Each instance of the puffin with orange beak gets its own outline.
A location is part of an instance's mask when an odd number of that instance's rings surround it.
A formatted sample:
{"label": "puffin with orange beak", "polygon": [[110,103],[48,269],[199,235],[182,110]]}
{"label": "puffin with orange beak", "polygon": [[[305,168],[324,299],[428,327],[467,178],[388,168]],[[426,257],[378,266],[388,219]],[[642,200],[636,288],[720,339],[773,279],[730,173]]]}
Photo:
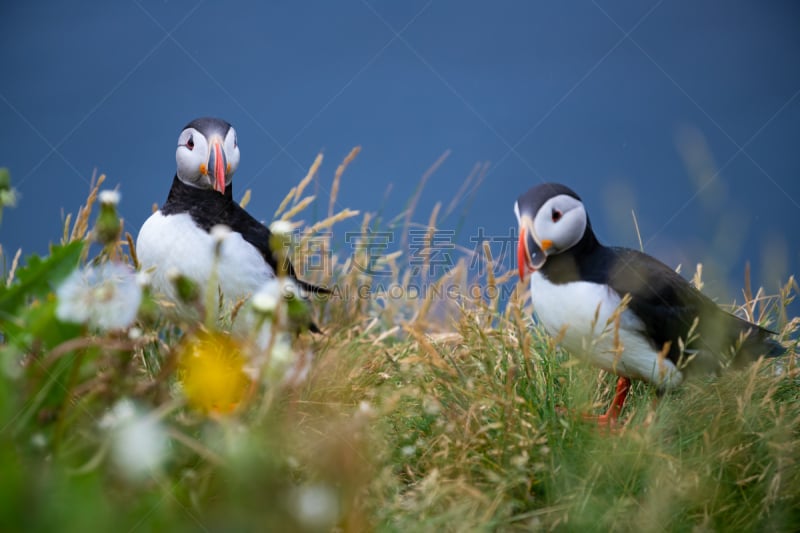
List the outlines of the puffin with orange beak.
{"label": "puffin with orange beak", "polygon": [[[201,288],[216,291],[216,287],[208,287],[214,267],[219,290],[228,301],[234,302],[252,295],[262,284],[275,276],[279,260],[270,249],[270,230],[250,215],[232,197],[232,177],[238,167],[240,155],[236,132],[228,122],[215,118],[199,118],[189,123],[180,134],[176,151],[177,170],[166,203],[145,221],[137,237],[136,252],[142,269],[151,273],[151,284],[156,291],[173,300],[176,296],[172,280],[178,273],[192,280]],[[292,264],[287,261],[283,267],[305,293],[330,293],[327,289],[315,286],[298,279]],[[211,233],[212,227],[226,225],[231,231],[218,242]]]}
{"label": "puffin with orange beak", "polygon": [[615,397],[608,411],[596,420],[602,424],[614,424],[624,404],[632,379],[640,379],[655,385],[659,394],[673,388],[692,375],[718,373],[727,366],[738,367],[762,357],[772,357],[784,354],[785,348],[772,338],[773,332],[724,311],[672,269],[654,258],[636,250],[602,245],[595,236],[583,202],[573,190],[558,183],[546,183],[534,187],[520,196],[514,207],[519,226],[518,264],[521,281],[530,276],[531,296],[535,314],[548,333],[561,339],[561,343],[569,352],[619,376]]}

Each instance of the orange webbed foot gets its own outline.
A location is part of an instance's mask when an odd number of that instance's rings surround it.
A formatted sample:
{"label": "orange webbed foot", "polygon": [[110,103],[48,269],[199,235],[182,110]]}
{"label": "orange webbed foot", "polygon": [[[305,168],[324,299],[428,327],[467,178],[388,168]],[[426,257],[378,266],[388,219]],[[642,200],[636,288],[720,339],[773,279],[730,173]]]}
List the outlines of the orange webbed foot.
{"label": "orange webbed foot", "polygon": [[619,416],[627,396],[630,389],[631,383],[629,379],[625,377],[620,377],[617,382],[615,394],[614,398],[607,412],[602,415],[595,415],[583,414],[584,421],[596,423],[599,428],[604,428],[617,433],[620,429],[619,420]]}

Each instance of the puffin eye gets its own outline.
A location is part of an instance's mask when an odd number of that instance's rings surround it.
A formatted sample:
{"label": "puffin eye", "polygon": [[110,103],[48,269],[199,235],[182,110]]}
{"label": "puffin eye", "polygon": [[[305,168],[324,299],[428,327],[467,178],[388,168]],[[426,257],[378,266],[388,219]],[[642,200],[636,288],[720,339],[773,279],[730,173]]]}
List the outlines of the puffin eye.
{"label": "puffin eye", "polygon": [[562,215],[562,212],[554,208],[552,211],[551,216],[553,222],[557,222],[561,219]]}
{"label": "puffin eye", "polygon": [[194,146],[193,138],[191,135],[187,141],[186,145],[189,150],[193,150]]}

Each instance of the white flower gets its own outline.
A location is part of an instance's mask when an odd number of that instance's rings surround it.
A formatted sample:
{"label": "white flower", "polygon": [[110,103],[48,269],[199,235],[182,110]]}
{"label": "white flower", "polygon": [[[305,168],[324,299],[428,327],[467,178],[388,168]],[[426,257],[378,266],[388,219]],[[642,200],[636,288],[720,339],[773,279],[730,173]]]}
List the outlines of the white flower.
{"label": "white flower", "polygon": [[111,205],[115,206],[119,204],[121,197],[121,193],[116,190],[104,190],[99,193],[98,198],[101,204],[106,205]]}
{"label": "white flower", "polygon": [[265,350],[270,344],[273,330],[273,320],[269,317],[265,316],[266,311],[262,310],[257,310],[252,299],[237,316],[232,328],[235,335],[242,339],[246,339],[252,342],[255,347],[261,351]]}
{"label": "white flower", "polygon": [[42,449],[46,447],[47,443],[47,439],[43,433],[38,432],[31,436],[31,444],[37,448]]}
{"label": "white flower", "polygon": [[261,377],[271,383],[282,383],[286,385],[297,385],[305,380],[311,367],[312,355],[310,351],[295,351],[292,340],[298,324],[293,324],[289,315],[291,305],[299,304],[306,305],[301,301],[293,301],[301,298],[299,286],[290,278],[273,278],[263,284],[237,316],[232,328],[235,335],[249,343],[252,348],[250,364],[246,368],[247,373],[254,379]]}
{"label": "white flower", "polygon": [[327,530],[333,527],[339,517],[340,511],[338,498],[336,492],[328,486],[320,484],[313,485],[309,484],[295,489],[292,500],[295,514],[299,521],[309,528],[321,530]]}
{"label": "white flower", "polygon": [[131,325],[136,317],[142,296],[142,290],[133,271],[127,266],[115,263],[106,263],[102,265],[75,270],[58,288],[56,292],[58,300],[56,315],[62,321],[77,323],[87,323],[92,327],[108,330],[125,328]]}
{"label": "white flower", "polygon": [[136,274],[136,280],[138,285],[143,288],[150,285],[152,277],[151,272],[141,271]]}
{"label": "white flower", "polygon": [[131,400],[125,398],[118,401],[109,412],[105,413],[98,423],[101,428],[109,430],[113,429],[129,421],[134,417],[136,412],[134,404]]}
{"label": "white flower", "polygon": [[[297,295],[299,290],[295,282],[287,278],[272,278],[265,282],[253,296],[243,310],[237,317],[234,327],[234,331],[241,336],[254,340],[256,346],[261,350],[265,350],[270,343],[274,324],[278,330],[290,330],[284,298],[289,295]],[[268,314],[277,314],[270,317],[264,317]],[[276,344],[281,340],[276,339]]]}
{"label": "white flower", "polygon": [[291,235],[293,228],[292,224],[285,220],[279,220],[271,223],[269,227],[270,232],[275,235],[286,236]]}
{"label": "white flower", "polygon": [[274,312],[278,305],[281,295],[281,284],[277,279],[273,278],[264,283],[252,297],[251,304],[254,311],[264,313],[269,313]]}
{"label": "white flower", "polygon": [[292,348],[290,335],[282,332],[275,340],[271,354],[271,365],[277,368],[283,368],[291,362],[294,358],[294,352]]}
{"label": "white flower", "polygon": [[175,266],[168,268],[165,274],[167,280],[171,282],[173,282],[178,279],[179,276],[181,276],[181,273]]}
{"label": "white flower", "polygon": [[441,405],[438,400],[429,396],[423,397],[423,408],[427,415],[436,415],[440,413],[441,409]]}
{"label": "white flower", "polygon": [[116,464],[127,477],[134,479],[140,478],[157,470],[166,458],[168,441],[167,435],[159,421],[152,414],[143,414],[129,399],[122,399],[100,420],[100,426],[110,431],[112,440],[112,456]]}
{"label": "white flower", "polygon": [[362,400],[359,404],[359,413],[360,413],[366,416],[372,416],[375,414],[375,410],[369,402]]}
{"label": "white flower", "polygon": [[279,298],[275,295],[265,292],[257,292],[252,299],[252,306],[254,310],[264,313],[269,313],[274,311],[278,304]]}
{"label": "white flower", "polygon": [[210,234],[214,240],[214,241],[218,243],[224,240],[227,236],[231,234],[231,228],[223,224],[218,224],[211,227]]}

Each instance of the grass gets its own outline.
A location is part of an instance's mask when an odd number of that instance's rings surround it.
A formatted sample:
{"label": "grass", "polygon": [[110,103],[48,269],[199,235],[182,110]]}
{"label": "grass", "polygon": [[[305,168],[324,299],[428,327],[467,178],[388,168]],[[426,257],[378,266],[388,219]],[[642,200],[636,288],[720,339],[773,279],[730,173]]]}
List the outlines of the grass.
{"label": "grass", "polygon": [[[251,531],[510,531],[521,530],[632,531],[800,531],[800,374],[794,355],[689,384],[655,403],[654,391],[640,383],[634,384],[620,432],[610,434],[582,421],[581,412],[603,409],[613,395],[613,378],[567,356],[531,321],[527,295],[515,292],[502,310],[497,301],[471,295],[464,261],[439,283],[459,287],[461,297],[444,301],[345,297],[316,304],[325,335],[302,334],[293,344],[294,354],[314,353],[309,375],[302,383],[260,382],[247,403],[229,415],[198,413],[176,391],[175,365],[183,333],[197,326],[171,322],[147,294],[133,336],[126,332],[97,333],[53,319],[54,297],[42,280],[60,278],[66,260],[135,262],[131,243],[121,239],[89,258],[89,248],[74,244],[92,239],[90,219],[96,190],[48,259],[28,261],[0,295],[0,357],[0,522],[4,531]],[[166,460],[143,477],[129,478],[113,458],[114,442],[101,420],[124,397],[161,422],[168,437]],[[776,316],[784,339],[793,335],[799,321],[780,315],[796,288],[791,279],[780,295],[768,301],[759,293],[741,306],[764,320]],[[373,286],[379,281],[346,266],[355,259],[333,255],[337,287]],[[276,217],[312,204],[300,197],[322,164],[319,158],[299,187],[293,188]],[[400,286],[411,279],[399,256],[381,260]],[[482,286],[508,286],[515,281],[489,268]],[[330,211],[329,225],[354,215]],[[227,314],[214,326],[225,331],[231,318]],[[335,174],[337,184],[354,151]],[[370,215],[364,216],[362,231],[374,225]],[[329,237],[323,237],[323,249],[333,249]],[[295,255],[301,265],[304,246]],[[306,229],[303,240],[316,236]],[[427,227],[436,226],[435,212]]]}

